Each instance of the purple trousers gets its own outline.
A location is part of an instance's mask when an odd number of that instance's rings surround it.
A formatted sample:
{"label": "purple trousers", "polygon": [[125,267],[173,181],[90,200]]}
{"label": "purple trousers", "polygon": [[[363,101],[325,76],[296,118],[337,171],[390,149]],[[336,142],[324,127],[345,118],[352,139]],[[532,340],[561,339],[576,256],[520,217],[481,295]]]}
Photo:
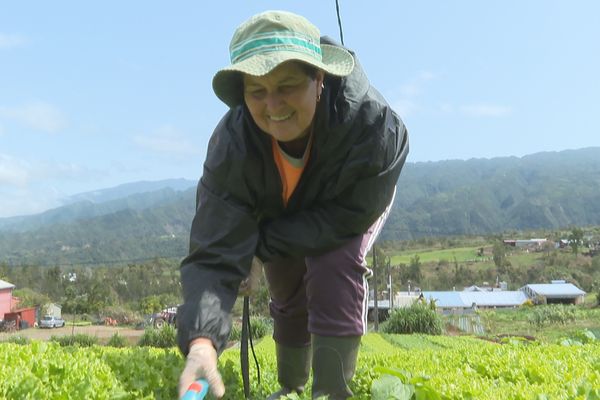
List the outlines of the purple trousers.
{"label": "purple trousers", "polygon": [[316,257],[292,258],[264,264],[264,269],[271,297],[270,313],[274,321],[274,340],[280,344],[292,347],[304,347],[309,345],[311,334],[323,336],[359,336],[365,334],[367,329],[368,291],[367,279],[372,275],[372,270],[367,267],[365,257],[383,226],[389,212],[389,206],[382,216],[362,235],[356,237],[337,249]]}

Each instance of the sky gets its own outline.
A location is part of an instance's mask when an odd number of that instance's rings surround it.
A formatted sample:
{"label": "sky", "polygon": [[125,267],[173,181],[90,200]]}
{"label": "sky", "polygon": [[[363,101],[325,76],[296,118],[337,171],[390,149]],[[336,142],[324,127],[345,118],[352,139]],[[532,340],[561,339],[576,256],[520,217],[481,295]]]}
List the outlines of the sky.
{"label": "sky", "polygon": [[[235,28],[252,15],[270,9],[288,10],[306,16],[322,33],[340,41],[335,0],[174,1],[67,1],[37,2],[0,0],[0,217],[33,214],[59,206],[69,195],[111,187],[128,182],[181,178],[196,180],[201,176],[208,138],[227,108],[213,94],[211,83],[215,71],[229,64],[228,45]],[[462,1],[339,0],[345,46],[355,51],[373,86],[377,88],[402,118],[408,128],[411,148],[408,162],[519,156],[540,152],[600,146],[600,2],[593,0],[556,1],[548,0]]]}

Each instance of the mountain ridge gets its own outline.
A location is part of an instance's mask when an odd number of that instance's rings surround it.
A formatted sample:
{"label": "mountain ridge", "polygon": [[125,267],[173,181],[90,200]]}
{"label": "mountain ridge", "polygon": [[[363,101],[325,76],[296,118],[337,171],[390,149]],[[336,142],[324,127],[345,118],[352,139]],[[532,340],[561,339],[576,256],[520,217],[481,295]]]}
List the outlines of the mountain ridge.
{"label": "mountain ridge", "polygon": [[[510,157],[407,163],[398,181],[396,198],[389,217],[381,235],[381,240],[406,240],[429,236],[475,235],[500,234],[507,231],[541,229],[553,230],[573,226],[600,225],[600,147],[539,153],[520,157]],[[137,259],[147,257],[184,257],[187,250],[189,229],[195,210],[195,182],[187,181],[188,188],[184,190],[155,186],[153,190],[95,203],[90,200],[76,203],[30,217],[17,228],[9,228],[5,219],[0,219],[0,260],[11,264],[98,263],[121,259]]]}

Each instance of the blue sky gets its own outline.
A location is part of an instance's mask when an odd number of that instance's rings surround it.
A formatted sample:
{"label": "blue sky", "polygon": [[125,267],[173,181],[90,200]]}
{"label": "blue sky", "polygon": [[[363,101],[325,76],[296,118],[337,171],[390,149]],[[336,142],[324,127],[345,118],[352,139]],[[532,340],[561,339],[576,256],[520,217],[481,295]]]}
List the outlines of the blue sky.
{"label": "blue sky", "polygon": [[[134,181],[174,178],[199,179],[208,138],[226,108],[212,93],[211,80],[216,70],[228,64],[228,44],[235,27],[251,15],[269,9],[284,9],[302,14],[318,26],[322,33],[339,40],[334,0],[272,1],[107,1],[97,2],[58,1],[48,2],[4,2],[0,10],[0,217],[34,213],[58,206],[66,196]],[[507,0],[502,2],[462,1],[340,1],[345,44],[355,50],[373,85],[383,94],[403,118],[409,130],[411,145],[410,162],[518,156],[539,152],[600,146],[600,1]]]}

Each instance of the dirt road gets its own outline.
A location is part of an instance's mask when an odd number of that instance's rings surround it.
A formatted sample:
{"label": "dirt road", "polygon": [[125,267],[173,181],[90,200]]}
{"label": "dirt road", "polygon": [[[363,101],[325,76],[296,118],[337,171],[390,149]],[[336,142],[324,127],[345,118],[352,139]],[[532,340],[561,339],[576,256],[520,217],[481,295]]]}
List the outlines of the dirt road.
{"label": "dirt road", "polygon": [[51,336],[61,336],[75,334],[85,334],[97,337],[102,345],[106,343],[110,337],[117,333],[121,336],[125,337],[132,344],[136,343],[144,332],[143,330],[138,330],[127,327],[117,327],[96,325],[90,326],[76,327],[68,326],[60,328],[45,329],[37,328],[32,328],[26,329],[12,333],[0,333],[0,341],[4,341],[11,336],[17,335],[37,340],[49,340]]}

